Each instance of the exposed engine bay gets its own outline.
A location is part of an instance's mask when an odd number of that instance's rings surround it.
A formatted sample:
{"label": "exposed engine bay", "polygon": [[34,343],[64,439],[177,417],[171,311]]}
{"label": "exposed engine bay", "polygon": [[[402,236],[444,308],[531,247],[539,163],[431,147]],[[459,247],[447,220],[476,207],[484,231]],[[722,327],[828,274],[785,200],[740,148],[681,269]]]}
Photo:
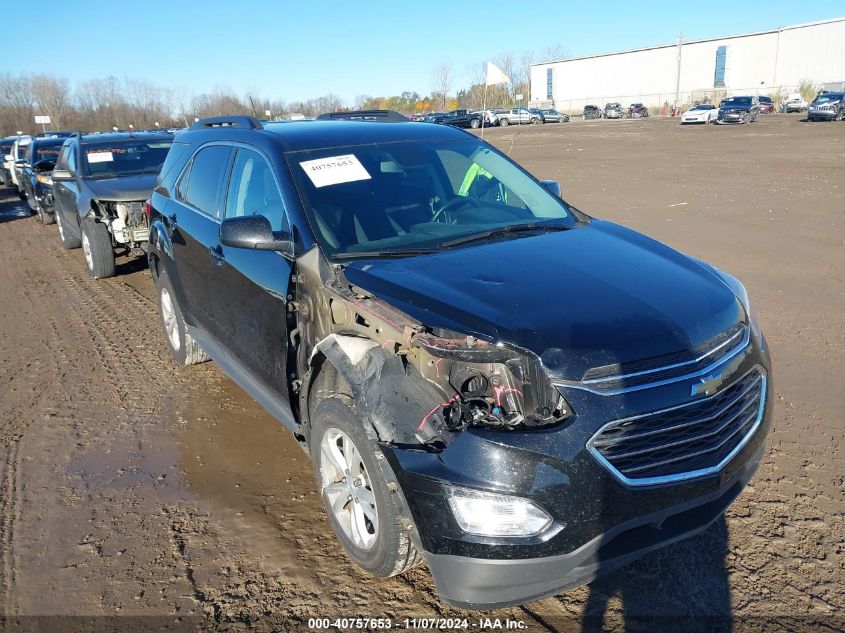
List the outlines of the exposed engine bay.
{"label": "exposed engine bay", "polygon": [[92,200],[91,204],[97,220],[107,225],[115,243],[124,245],[130,248],[138,247],[149,239],[149,224],[145,212],[145,201],[98,201]]}
{"label": "exposed engine bay", "polygon": [[573,415],[569,405],[552,383],[538,360],[527,352],[463,334],[426,327],[362,289],[347,283],[340,265],[327,264],[315,249],[299,258],[291,289],[291,339],[292,361],[297,366],[291,389],[300,393],[300,410],[307,420],[307,391],[301,383],[309,383],[314,357],[324,353],[346,379],[363,417],[370,419],[382,439],[405,445],[414,443],[435,450],[449,446],[456,434],[472,426],[507,431],[556,425]]}

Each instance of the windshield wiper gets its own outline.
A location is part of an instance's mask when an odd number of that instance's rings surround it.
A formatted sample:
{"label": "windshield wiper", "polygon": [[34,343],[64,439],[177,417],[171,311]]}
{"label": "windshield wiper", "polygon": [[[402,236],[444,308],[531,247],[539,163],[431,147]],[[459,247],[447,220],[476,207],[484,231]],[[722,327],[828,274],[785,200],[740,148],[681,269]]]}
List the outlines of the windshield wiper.
{"label": "windshield wiper", "polygon": [[371,258],[376,257],[380,258],[393,257],[401,257],[435,253],[439,251],[439,248],[410,248],[412,249],[391,250],[351,251],[334,253],[330,256],[334,259],[344,259]]}
{"label": "windshield wiper", "polygon": [[559,225],[551,225],[539,223],[532,223],[530,224],[520,224],[503,226],[481,232],[460,237],[440,244],[440,248],[447,248],[462,244],[485,239],[496,236],[519,232],[542,231],[561,231],[568,230],[570,227]]}

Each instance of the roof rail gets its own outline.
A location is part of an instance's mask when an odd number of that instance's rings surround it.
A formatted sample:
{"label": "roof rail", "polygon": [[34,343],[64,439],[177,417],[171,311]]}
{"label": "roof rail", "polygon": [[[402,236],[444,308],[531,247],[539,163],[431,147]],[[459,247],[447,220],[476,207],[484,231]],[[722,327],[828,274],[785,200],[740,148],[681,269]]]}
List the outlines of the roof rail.
{"label": "roof rail", "polygon": [[191,125],[191,129],[205,129],[210,128],[225,127],[241,129],[262,129],[263,127],[259,121],[255,117],[244,115],[235,115],[231,116],[220,116],[203,118]]}
{"label": "roof rail", "polygon": [[359,110],[353,111],[325,113],[318,116],[316,120],[349,120],[366,121],[389,122],[406,122],[410,120],[398,112],[389,110]]}

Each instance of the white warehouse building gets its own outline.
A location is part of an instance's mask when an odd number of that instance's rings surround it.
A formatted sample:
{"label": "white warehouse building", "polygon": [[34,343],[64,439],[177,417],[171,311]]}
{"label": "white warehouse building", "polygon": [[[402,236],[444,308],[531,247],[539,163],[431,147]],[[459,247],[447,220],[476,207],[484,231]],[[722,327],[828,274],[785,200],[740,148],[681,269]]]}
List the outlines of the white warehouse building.
{"label": "white warehouse building", "polygon": [[824,88],[841,91],[845,78],[845,17],[748,34],[700,40],[533,64],[531,68],[531,104],[553,106],[562,110],[580,110],[586,104],[603,105],[610,102],[620,102],[625,108],[631,103],[643,103],[652,109],[669,107],[677,102],[679,106],[704,97],[719,98],[724,95],[768,95],[795,92],[802,81],[808,80]]}

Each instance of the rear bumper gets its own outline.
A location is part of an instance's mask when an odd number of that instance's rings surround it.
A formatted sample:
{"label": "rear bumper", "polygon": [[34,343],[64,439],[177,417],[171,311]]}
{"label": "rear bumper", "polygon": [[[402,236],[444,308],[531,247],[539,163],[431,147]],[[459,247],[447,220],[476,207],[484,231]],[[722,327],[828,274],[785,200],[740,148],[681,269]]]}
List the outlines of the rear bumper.
{"label": "rear bumper", "polygon": [[718,519],[739,494],[755,472],[763,452],[762,447],[733,477],[718,490],[702,497],[646,515],[616,526],[567,554],[539,558],[499,560],[425,553],[428,565],[440,595],[445,602],[462,608],[489,609],[515,605],[549,596],[586,583],[629,563],[648,553],[704,531]]}

